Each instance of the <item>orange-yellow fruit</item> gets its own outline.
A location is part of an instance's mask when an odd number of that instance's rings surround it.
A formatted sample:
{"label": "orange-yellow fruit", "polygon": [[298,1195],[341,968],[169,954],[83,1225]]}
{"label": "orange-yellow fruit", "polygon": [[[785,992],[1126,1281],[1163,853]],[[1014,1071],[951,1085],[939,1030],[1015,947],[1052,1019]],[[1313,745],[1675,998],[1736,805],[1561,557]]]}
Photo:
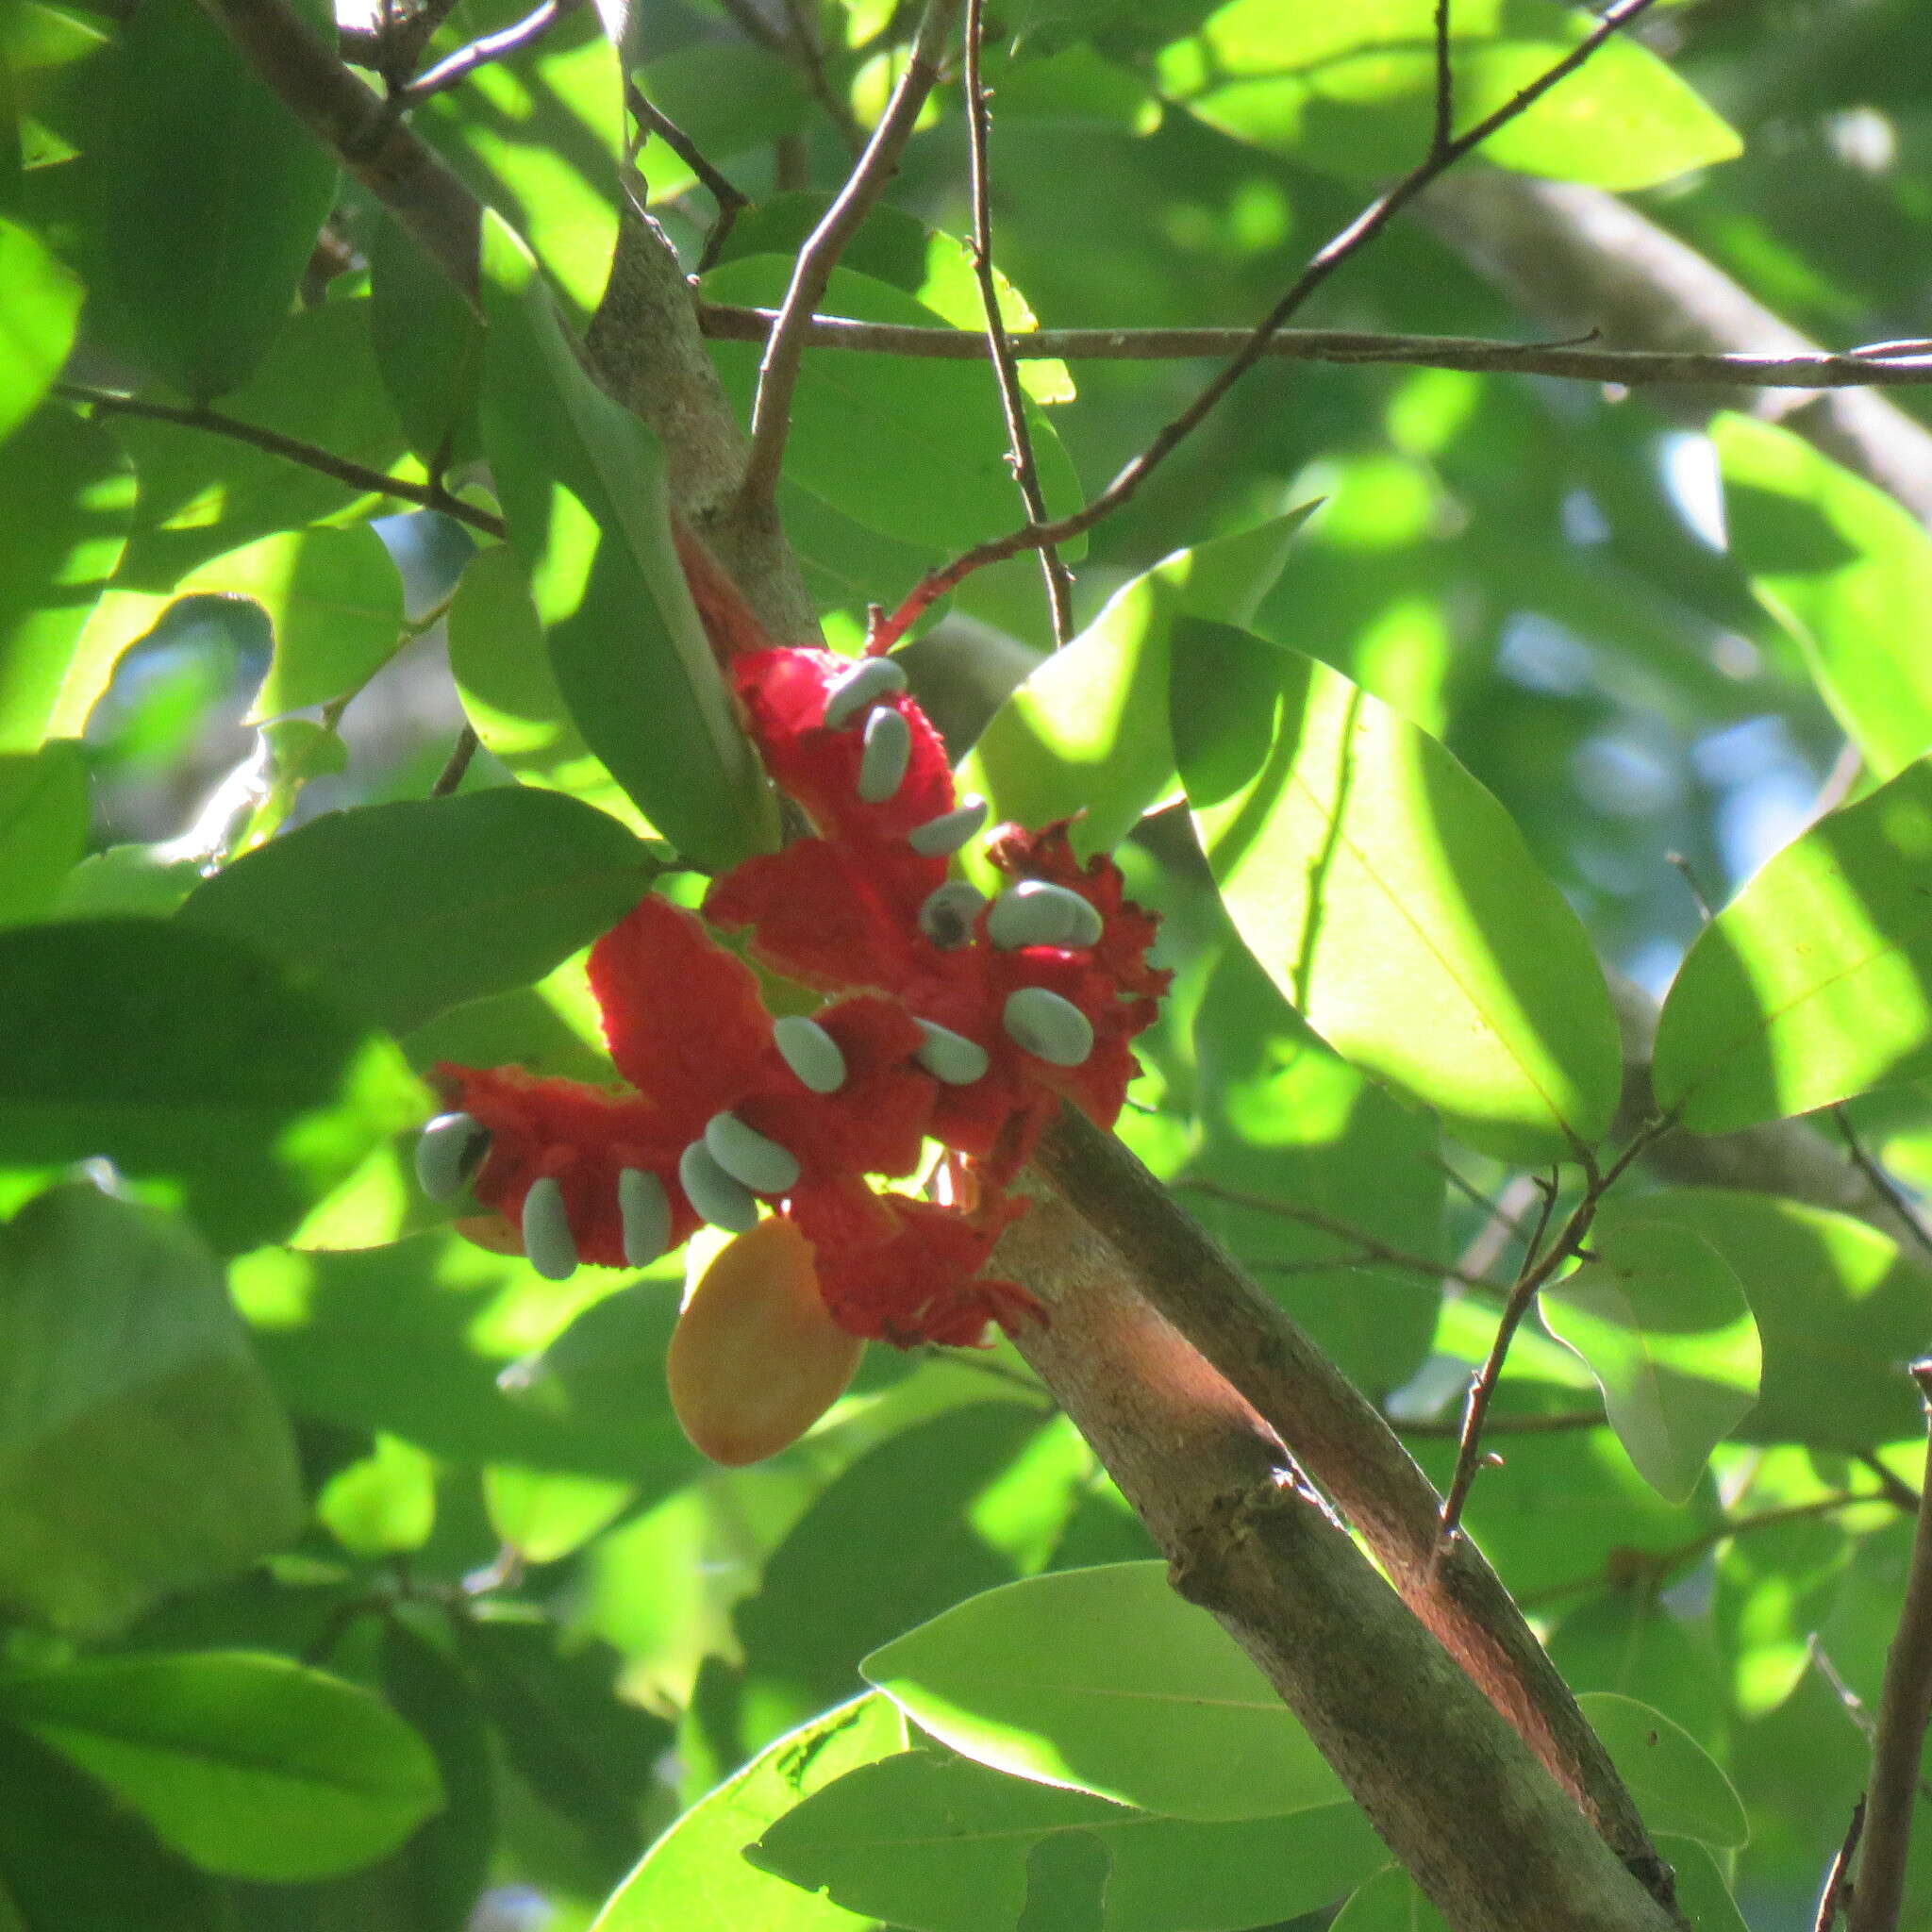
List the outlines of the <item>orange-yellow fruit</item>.
{"label": "orange-yellow fruit", "polygon": [[819,1293],[811,1244],[790,1221],[771,1216],[731,1241],[708,1265],[688,1300],[669,1346],[665,1372],[674,1410],[692,1444],[715,1462],[737,1467],[769,1457],[797,1440],[845,1391],[865,1344],[835,1324]]}
{"label": "orange-yellow fruit", "polygon": [[456,1232],[475,1244],[495,1254],[519,1257],[525,1252],[521,1231],[508,1217],[492,1209],[480,1213],[458,1219],[453,1224]]}

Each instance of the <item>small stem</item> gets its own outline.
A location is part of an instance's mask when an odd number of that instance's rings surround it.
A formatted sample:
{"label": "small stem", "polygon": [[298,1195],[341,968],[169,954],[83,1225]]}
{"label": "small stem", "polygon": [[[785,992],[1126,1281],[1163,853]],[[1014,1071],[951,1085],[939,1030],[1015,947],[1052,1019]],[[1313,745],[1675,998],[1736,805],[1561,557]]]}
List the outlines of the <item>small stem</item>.
{"label": "small stem", "polygon": [[474,726],[466,723],[460,730],[448,759],[431,789],[431,797],[441,798],[454,794],[459,787],[479,746],[479,741]]}
{"label": "small stem", "polygon": [[423,75],[395,89],[390,98],[394,112],[406,111],[434,95],[459,84],[479,67],[534,44],[566,13],[573,10],[578,0],[543,0],[530,14],[493,34],[483,36],[456,51]]}
{"label": "small stem", "polygon": [[1927,1255],[1932,1257],[1932,1233],[1918,1208],[1865,1147],[1842,1105],[1832,1108],[1831,1114],[1851,1161],[1890,1206]]}
{"label": "small stem", "polygon": [[1454,104],[1454,83],[1451,53],[1450,14],[1451,0],[1435,0],[1434,41],[1436,69],[1435,77],[1435,121],[1430,151],[1432,158],[1445,152],[1453,140]]}
{"label": "small stem", "polygon": [[749,204],[748,198],[703,156],[687,135],[647,99],[635,82],[626,83],[626,99],[639,127],[658,136],[696,175],[715,203],[716,214],[695,271],[700,276],[715,262],[737,218]]}
{"label": "small stem", "polygon": [[1849,1870],[1862,1835],[1866,1812],[1866,1800],[1862,1795],[1855,1804],[1845,1834],[1828,1870],[1814,1921],[1813,1932],[1831,1932],[1837,1922],[1846,1895]]}

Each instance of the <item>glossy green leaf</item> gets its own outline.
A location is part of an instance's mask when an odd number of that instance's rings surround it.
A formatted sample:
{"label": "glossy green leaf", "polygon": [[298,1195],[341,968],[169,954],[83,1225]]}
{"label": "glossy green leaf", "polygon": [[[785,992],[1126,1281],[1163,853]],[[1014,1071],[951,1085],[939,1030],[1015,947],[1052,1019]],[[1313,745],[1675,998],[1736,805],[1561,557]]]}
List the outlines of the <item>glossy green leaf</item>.
{"label": "glossy green leaf", "polygon": [[341,1007],[401,1033],[462,1002],[527,984],[615,924],[641,898],[656,868],[644,847],[614,821],[560,794],[523,788],[500,788],[440,799],[397,802],[323,816],[225,867],[191,894],[179,917],[190,924],[243,939],[322,986]]}
{"label": "glossy green leaf", "polygon": [[1543,1325],[1589,1364],[1603,1391],[1610,1421],[1636,1467],[1669,1501],[1688,1501],[1715,1446],[1757,1402],[1761,1357],[1757,1328],[1736,1274],[1723,1256],[1699,1237],[1666,1220],[1647,1218],[1641,1208],[1600,1216],[1590,1237],[1591,1259],[1540,1296]]}
{"label": "glossy green leaf", "polygon": [[1722,1769],[1679,1724],[1643,1703],[1616,1693],[1592,1692],[1579,1698],[1580,1707],[1601,1739],[1650,1827],[1724,1850],[1743,1845],[1750,1837],[1749,1825],[1735,1790]]}
{"label": "glossy green leaf", "polygon": [[388,1853],[442,1801],[435,1764],[420,1738],[375,1697],[338,1678],[267,1654],[208,1652],[102,1658],[0,1675],[0,1709],[119,1794],[170,1844],[206,1870],[235,1876],[291,1882],[348,1870]]}
{"label": "glossy green leaf", "polygon": [[[1286,0],[1232,0],[1206,20],[1197,35],[1174,42],[1159,58],[1162,92],[1225,134],[1355,180],[1416,166],[1428,150],[1435,99],[1434,0],[1366,0],[1343,9],[1306,8]],[[1738,135],[1655,55],[1625,35],[1600,47],[1586,65],[1483,144],[1485,160],[1527,173],[1620,190],[1645,187],[1740,154]],[[1585,13],[1545,0],[1471,0],[1450,15],[1457,132],[1482,121],[1561,59],[1593,25]]]}
{"label": "glossy green leaf", "polygon": [[650,829],[603,761],[591,752],[571,715],[549,658],[525,567],[508,545],[480,550],[466,565],[445,625],[451,668],[464,708],[483,745],[521,779],[571,794],[643,834]]}
{"label": "glossy green leaf", "polygon": [[1024,1924],[1088,1924],[1104,1932],[1219,1932],[1299,1914],[1336,1899],[1388,1855],[1362,1814],[1346,1800],[1288,1817],[1209,1822],[1135,1811],[1088,1793],[1007,1777],[971,1761],[913,1750],[856,1770],[797,1806],[767,1829],[748,1856],[796,1883],[825,1889],[834,1902],[892,1924],[932,1932],[1013,1932]]}
{"label": "glossy green leaf", "polygon": [[1932,1070],[1932,758],[1912,764],[1864,800],[1828,814],[1771,858],[1696,939],[1665,999],[1654,1049],[1653,1082],[1658,1102],[1698,1133],[1720,1133],[1814,1109]]}
{"label": "glossy green leaf", "polygon": [[424,1113],[425,1097],[391,1044],[377,1041],[261,954],[227,936],[174,921],[120,918],[68,921],[0,932],[0,1161],[41,1164],[107,1157],[130,1175],[166,1183],[216,1247],[231,1253],[280,1237],[377,1144]]}
{"label": "glossy green leaf", "polygon": [[1449,1932],[1446,1923],[1423,1895],[1408,1874],[1398,1866],[1391,1866],[1370,1879],[1353,1894],[1330,1925],[1327,1932]]}
{"label": "glossy green leaf", "polygon": [[1315,507],[1310,504],[1244,532],[1176,553],[1118,591],[1097,617],[1064,647],[1047,658],[995,714],[961,767],[961,783],[990,798],[995,816],[1032,825],[1084,812],[1075,829],[1076,843],[1089,852],[1111,849],[1147,810],[1179,787],[1169,721],[1170,637],[1176,620],[1187,615],[1240,625],[1249,619],[1282,568],[1291,540]]}
{"label": "glossy green leaf", "polygon": [[511,1464],[494,1464],[484,1472],[485,1499],[491,1524],[504,1542],[529,1562],[554,1562],[573,1553],[611,1524],[630,1502],[634,1491],[630,1484],[610,1478],[526,1469]]}
{"label": "glossy green leaf", "polygon": [[1441,745],[1328,667],[1219,625],[1181,619],[1172,648],[1173,729],[1197,826],[1236,929],[1288,999],[1336,1050],[1403,1094],[1432,1108],[1469,1144],[1523,1162],[1572,1157],[1607,1132],[1621,1091],[1621,1054],[1607,989],[1581,924],[1533,860],[1509,816]]}
{"label": "glossy green leaf", "polygon": [[236,389],[259,363],[292,305],[296,287],[338,190],[338,165],[212,19],[190,0],[146,0],[123,31],[101,146],[102,251],[108,279],[97,294],[115,310],[117,335],[137,352],[152,375],[198,403]]}
{"label": "glossy green leaf", "polygon": [[344,1548],[354,1555],[374,1558],[421,1548],[430,1538],[436,1520],[436,1474],[434,1461],[423,1451],[400,1437],[379,1430],[368,1455],[335,1471],[317,1493],[316,1517]]}
{"label": "glossy green leaf", "polygon": [[6,443],[0,466],[0,751],[31,751],[50,735],[77,736],[100,687],[75,676],[76,645],[124,552],[135,502],[135,477],[125,456],[108,432],[55,404],[39,411]]}
{"label": "glossy green leaf", "polygon": [[[807,358],[793,401],[787,460],[791,478],[863,525],[947,556],[1025,520],[1013,482],[997,389],[983,364],[826,352]],[[941,327],[948,318],[899,289],[855,269],[836,269],[820,308],[826,313],[916,326]],[[706,277],[706,295],[716,302],[769,308],[781,304],[791,274],[790,258],[765,255],[728,261]],[[1031,440],[1049,514],[1060,515],[1079,507],[1078,479],[1055,430],[1037,408],[1028,408]],[[757,345],[718,342],[713,355],[741,415],[749,412],[759,355]]]}
{"label": "glossy green leaf", "polygon": [[685,1932],[741,1932],[754,1924],[763,1932],[859,1932],[874,1921],[853,1915],[822,1895],[771,1876],[741,1857],[743,1849],[793,1807],[853,1770],[903,1751],[908,1743],[904,1719],[891,1702],[874,1691],[851,1701],[778,1739],[676,1821],[652,1847],[597,1917],[591,1932],[654,1932],[673,1924]]}
{"label": "glossy green leaf", "polygon": [[1759,599],[1797,641],[1821,693],[1878,777],[1888,778],[1932,747],[1932,539],[1894,497],[1854,475],[1788,429],[1730,413],[1718,419],[1712,432],[1724,479],[1724,515],[1731,554]]}
{"label": "glossy green leaf", "polygon": [[369,245],[371,282],[369,313],[371,339],[381,378],[416,455],[438,475],[458,463],[473,461],[482,453],[476,413],[483,371],[484,329],[472,306],[415,240],[386,211],[376,217]]}
{"label": "glossy green leaf", "polygon": [[54,908],[59,918],[72,920],[133,915],[165,918],[174,912],[201,880],[200,866],[192,859],[173,858],[165,845],[116,844],[83,858],[63,880]]}
{"label": "glossy green leaf", "polygon": [[499,222],[486,224],[484,279],[490,335],[482,425],[517,553],[528,570],[558,683],[583,737],[655,826],[687,858],[723,868],[773,841],[776,825],[772,797],[735,717],[672,546],[662,448],[648,428],[599,391],[578,362],[529,253]]}
{"label": "glossy green leaf", "polygon": [[1249,1819],[1336,1804],[1342,1789],[1320,1754],[1259,1672],[1211,1618],[1175,1595],[1160,1563],[1142,1562],[1056,1573],[1019,1581],[973,1598],[865,1657],[862,1668],[917,1724],[954,1749],[1001,1772],[1196,1821]]}
{"label": "glossy green leaf", "polygon": [[225,1576],[295,1539],[304,1514],[291,1432],[255,1358],[210,1256],[175,1219],[73,1183],[38,1195],[0,1231],[0,1373],[5,1379],[0,1442],[0,1595],[11,1614],[75,1632],[100,1633],[123,1624],[160,1595]]}
{"label": "glossy green leaf", "polygon": [[84,853],[88,838],[90,802],[87,769],[80,746],[70,740],[52,741],[33,754],[0,754],[0,926],[40,918],[53,905],[64,880]]}
{"label": "glossy green leaf", "polygon": [[1659,1833],[1656,1840],[1658,1853],[1670,1864],[1674,1874],[1677,1905],[1694,1932],[1751,1932],[1715,1855],[1708,1846],[1690,1839]]}
{"label": "glossy green leaf", "polygon": [[0,285],[8,290],[8,307],[0,322],[0,441],[11,435],[31,414],[61,369],[72,343],[83,294],[76,280],[34,234],[11,221],[0,217]]}

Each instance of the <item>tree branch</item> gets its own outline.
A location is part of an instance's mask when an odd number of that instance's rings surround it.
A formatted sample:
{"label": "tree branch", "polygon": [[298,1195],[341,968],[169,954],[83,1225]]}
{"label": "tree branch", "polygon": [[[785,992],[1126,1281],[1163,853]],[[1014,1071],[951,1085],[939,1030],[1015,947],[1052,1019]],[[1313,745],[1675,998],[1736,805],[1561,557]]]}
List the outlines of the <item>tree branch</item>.
{"label": "tree branch", "polygon": [[478,68],[535,43],[561,18],[577,5],[580,0],[544,0],[525,17],[492,34],[485,35],[452,53],[429,71],[395,89],[387,106],[391,113],[407,111],[437,93],[458,85]]}

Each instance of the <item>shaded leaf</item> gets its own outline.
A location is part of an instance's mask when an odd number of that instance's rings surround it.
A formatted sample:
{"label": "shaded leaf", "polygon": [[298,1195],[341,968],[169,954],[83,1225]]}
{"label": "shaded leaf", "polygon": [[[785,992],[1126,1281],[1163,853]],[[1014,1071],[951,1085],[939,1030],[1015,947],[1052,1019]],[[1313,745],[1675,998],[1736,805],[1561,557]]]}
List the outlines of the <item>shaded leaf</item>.
{"label": "shaded leaf", "polygon": [[436,474],[481,456],[476,409],[483,370],[484,330],[472,305],[386,209],[376,216],[370,242],[370,336],[381,379],[416,455]]}
{"label": "shaded leaf", "polygon": [[1615,1693],[1593,1692],[1577,1700],[1653,1831],[1678,1835],[1723,1850],[1747,1842],[1751,1832],[1741,1805],[1725,1774],[1682,1727],[1647,1705]]}
{"label": "shaded leaf", "polygon": [[48,911],[63,882],[86,849],[90,811],[87,769],[80,746],[70,740],[51,741],[30,755],[0,754],[0,926],[30,921]]}
{"label": "shaded leaf", "polygon": [[1391,1866],[1369,1880],[1352,1895],[1327,1932],[1449,1932],[1446,1923],[1424,1896],[1407,1873],[1399,1866]]}

